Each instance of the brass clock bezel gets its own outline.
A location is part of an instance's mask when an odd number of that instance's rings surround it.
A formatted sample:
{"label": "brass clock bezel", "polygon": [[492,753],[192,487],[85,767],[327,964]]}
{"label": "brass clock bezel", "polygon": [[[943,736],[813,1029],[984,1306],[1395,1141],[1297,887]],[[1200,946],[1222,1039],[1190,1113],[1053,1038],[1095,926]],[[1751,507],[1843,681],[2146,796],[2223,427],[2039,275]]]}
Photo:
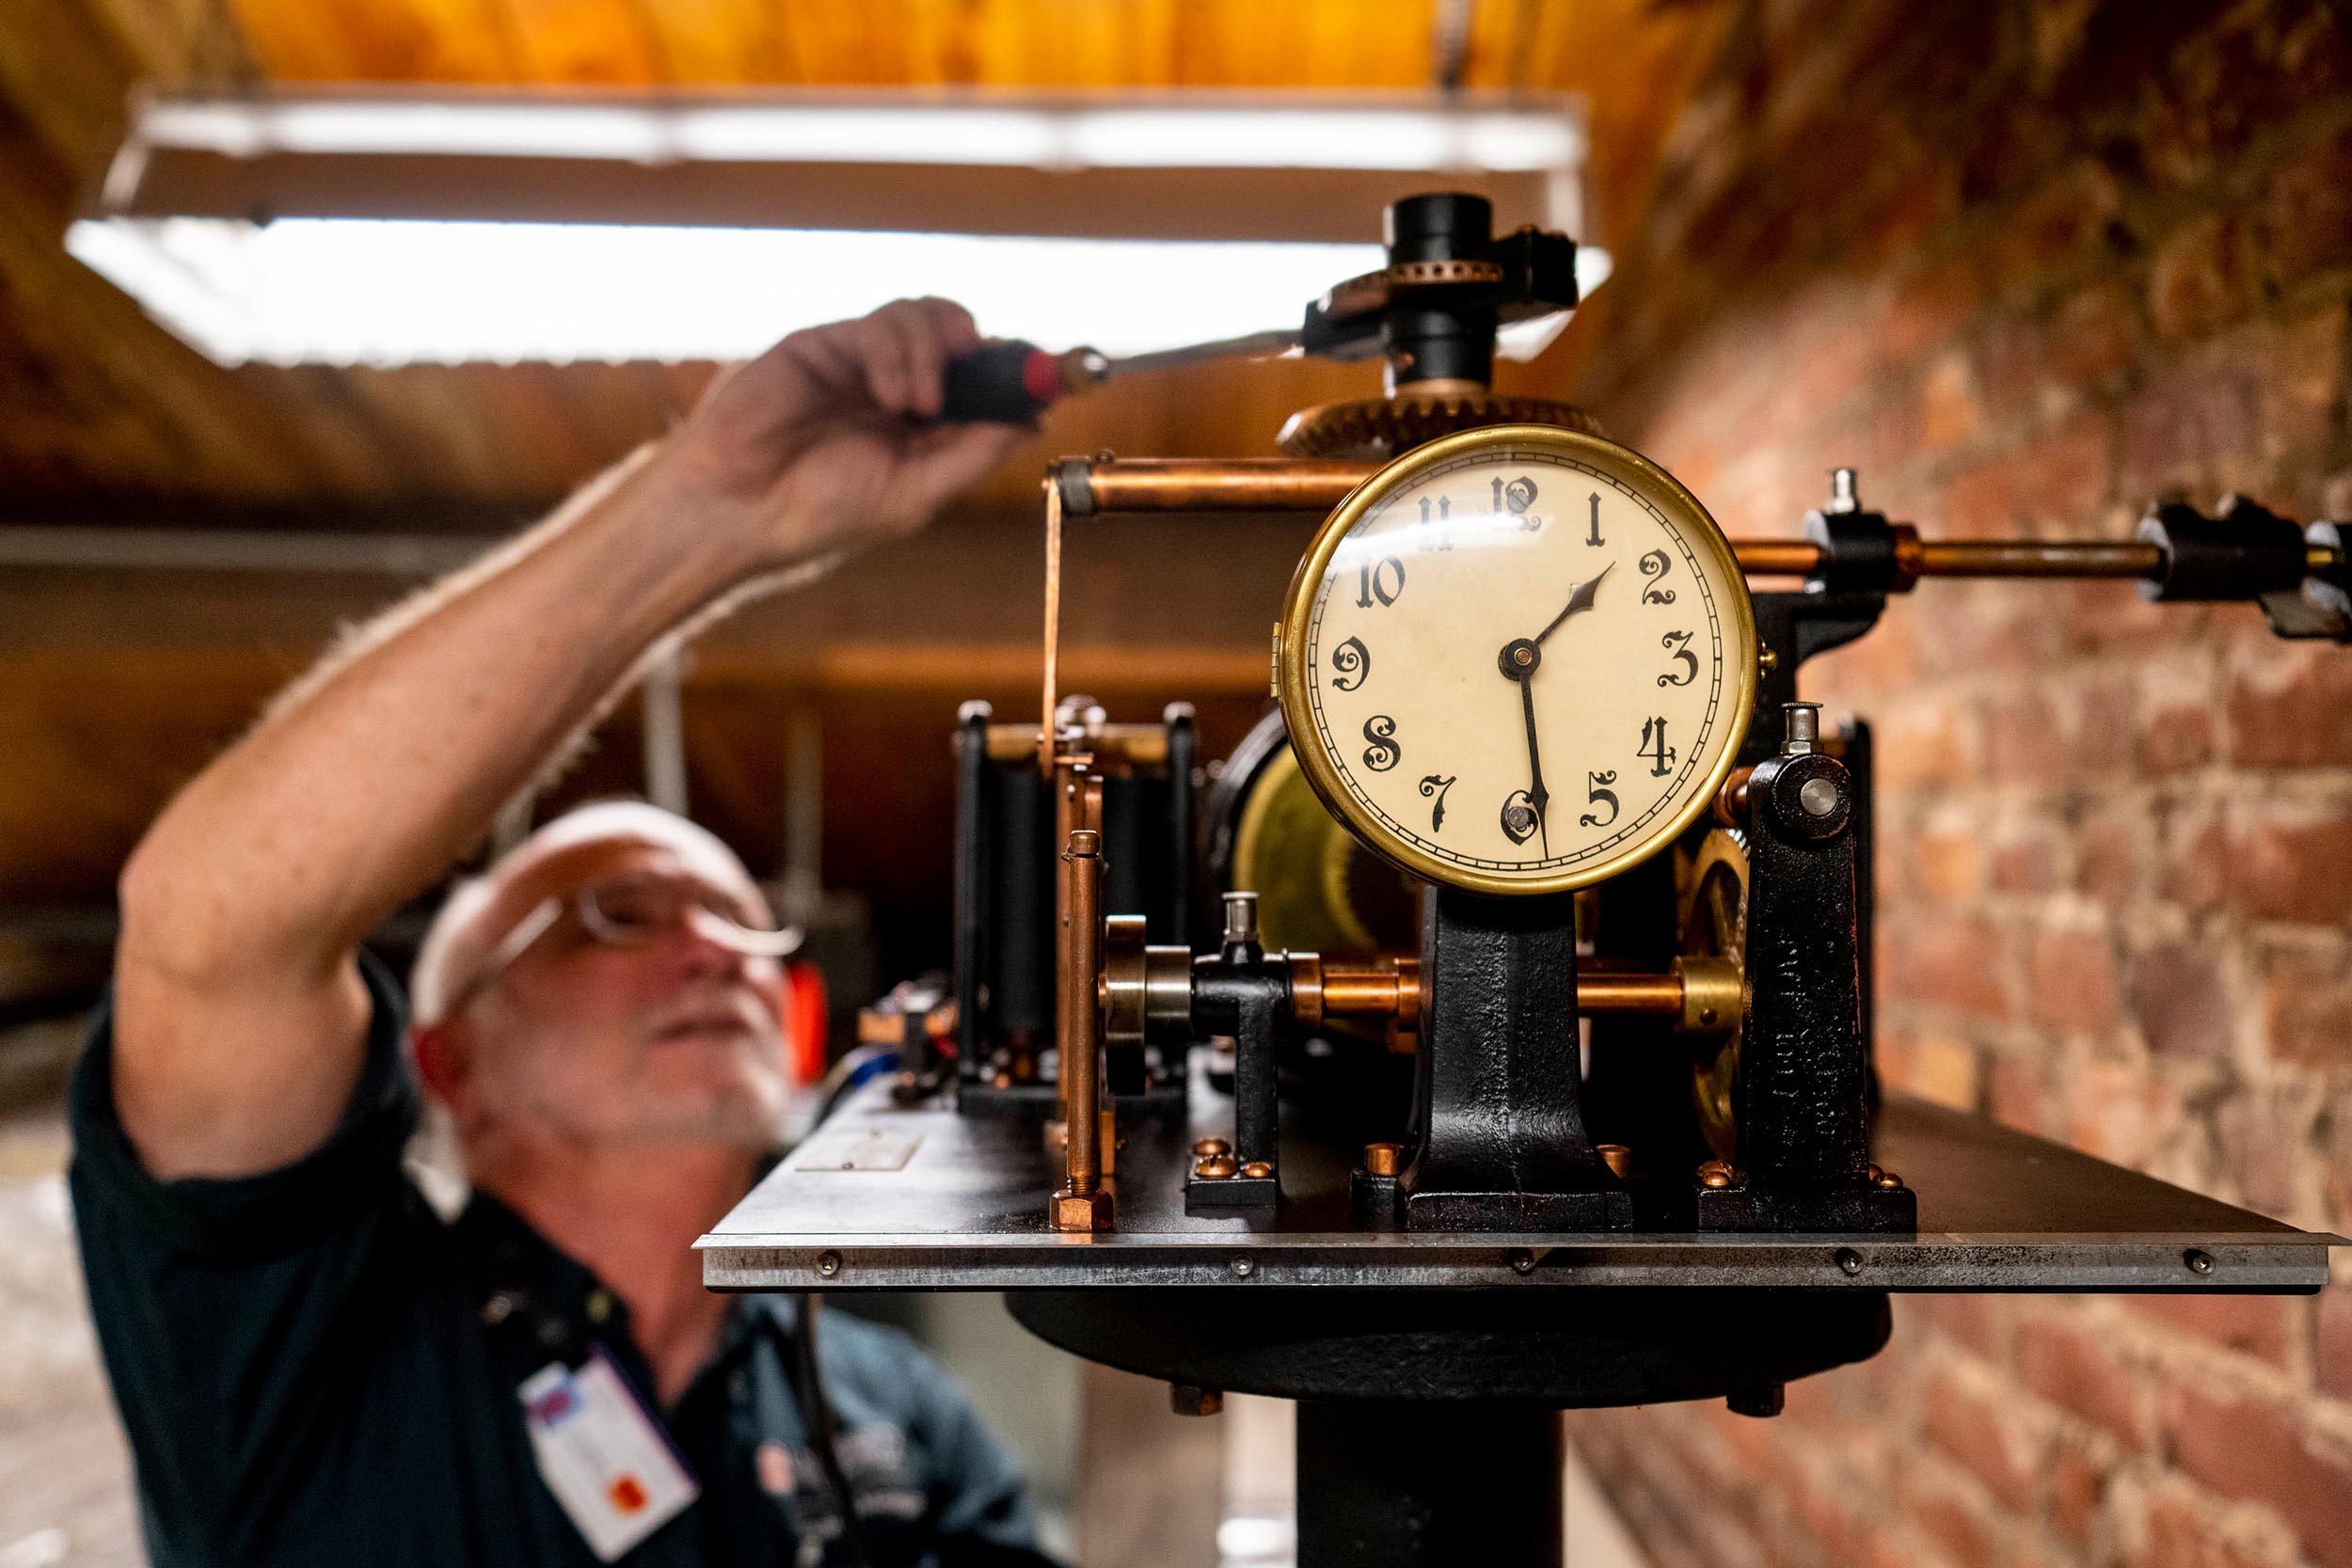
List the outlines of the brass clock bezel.
{"label": "brass clock bezel", "polygon": [[[1618,876],[1667,847],[1707,811],[1731,770],[1752,721],[1759,678],[1755,614],[1744,574],[1725,535],[1698,499],[1664,468],[1630,449],[1601,437],[1549,426],[1518,424],[1484,427],[1438,438],[1401,455],[1366,479],[1327,516],[1294,574],[1279,624],[1275,689],[1295,753],[1316,797],[1375,854],[1417,877],[1472,893],[1502,896],[1530,896],[1571,891]],[[1721,742],[1702,785],[1676,814],[1604,860],[1540,876],[1506,877],[1454,863],[1399,838],[1349,791],[1311,722],[1299,722],[1310,711],[1307,678],[1307,630],[1326,572],[1346,534],[1376,505],[1432,468],[1487,450],[1540,450],[1592,466],[1643,492],[1683,532],[1694,550],[1710,554],[1735,590],[1724,611],[1732,702]]]}

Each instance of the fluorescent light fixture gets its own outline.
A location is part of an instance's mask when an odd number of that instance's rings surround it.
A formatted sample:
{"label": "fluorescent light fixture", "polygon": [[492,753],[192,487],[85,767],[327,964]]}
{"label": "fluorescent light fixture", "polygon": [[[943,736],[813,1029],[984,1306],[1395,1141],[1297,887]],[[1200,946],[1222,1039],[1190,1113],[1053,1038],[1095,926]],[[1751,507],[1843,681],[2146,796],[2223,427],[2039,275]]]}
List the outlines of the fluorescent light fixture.
{"label": "fluorescent light fixture", "polygon": [[[1305,304],[1340,280],[1381,265],[1375,214],[1383,202],[1421,188],[1466,188],[1491,194],[1502,220],[1577,229],[1584,138],[1575,106],[1202,98],[1052,101],[884,99],[838,95],[680,101],[398,97],[365,91],[147,101],[68,248],[183,339],[221,363],[398,365],[408,362],[737,359],[802,325],[859,313],[899,294],[943,293],[963,301],[989,334],[1118,354],[1296,324]],[[1557,319],[1513,329],[1503,351],[1532,356],[1558,331]],[[1588,291],[1608,275],[1606,253],[1581,248],[1579,283]]]}
{"label": "fluorescent light fixture", "polygon": [[342,98],[164,100],[141,115],[136,135],[148,145],[253,158],[278,152],[332,155],[417,154],[622,159],[651,163],[690,160],[1014,166],[1046,168],[1306,168],[1427,172],[1454,169],[1526,172],[1569,168],[1584,155],[1581,124],[1557,105],[1534,109],[1365,103],[1340,98],[1327,107],[1238,100],[1109,106],[1078,103],[827,100],[616,103],[557,98],[418,100],[371,95]]}

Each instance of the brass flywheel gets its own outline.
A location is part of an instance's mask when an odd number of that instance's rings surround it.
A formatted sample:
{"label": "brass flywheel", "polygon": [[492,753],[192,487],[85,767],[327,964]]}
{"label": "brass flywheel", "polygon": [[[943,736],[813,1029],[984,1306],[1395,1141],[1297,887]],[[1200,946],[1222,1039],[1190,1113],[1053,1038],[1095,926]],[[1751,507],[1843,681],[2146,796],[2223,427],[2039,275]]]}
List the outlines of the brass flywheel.
{"label": "brass flywheel", "polygon": [[[1677,875],[1681,951],[1688,958],[1720,958],[1737,966],[1744,961],[1749,863],[1743,836],[1734,832],[1715,828],[1708,833]],[[1727,1032],[1691,1035],[1692,1104],[1700,1128],[1713,1156],[1727,1164],[1737,1164],[1736,1088],[1742,1030],[1736,1022]]]}

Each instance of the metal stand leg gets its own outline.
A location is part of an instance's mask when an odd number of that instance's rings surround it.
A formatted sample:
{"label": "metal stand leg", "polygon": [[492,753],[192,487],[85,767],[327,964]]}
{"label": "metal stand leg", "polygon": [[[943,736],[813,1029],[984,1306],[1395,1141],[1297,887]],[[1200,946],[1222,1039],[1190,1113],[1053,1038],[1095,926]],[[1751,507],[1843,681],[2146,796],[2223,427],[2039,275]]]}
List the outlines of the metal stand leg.
{"label": "metal stand leg", "polygon": [[1476,1402],[1301,1402],[1297,1410],[1297,1568],[1563,1568],[1563,1441],[1558,1412],[1535,1407]]}

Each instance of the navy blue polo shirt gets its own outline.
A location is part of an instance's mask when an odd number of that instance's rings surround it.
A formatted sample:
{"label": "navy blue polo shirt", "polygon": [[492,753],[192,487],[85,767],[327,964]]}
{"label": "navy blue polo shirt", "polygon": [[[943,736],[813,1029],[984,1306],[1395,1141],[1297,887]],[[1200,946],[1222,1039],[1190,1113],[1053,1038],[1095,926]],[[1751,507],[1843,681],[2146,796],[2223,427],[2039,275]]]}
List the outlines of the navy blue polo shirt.
{"label": "navy blue polo shirt", "polygon": [[[537,1472],[516,1390],[563,1338],[605,1348],[650,1410],[654,1381],[619,1299],[500,1203],[478,1194],[454,1225],[437,1216],[403,1170],[402,1154],[420,1114],[396,988],[378,964],[362,958],[373,1006],[365,1065],[340,1127],[322,1147],[286,1167],[249,1179],[156,1180],[122,1134],[112,1104],[109,1008],[102,1006],[72,1088],[71,1182],[92,1315],[134,1456],[147,1542],[157,1568],[322,1562],[339,1568],[589,1568],[596,1560]],[[830,1312],[817,1338],[838,1452],[876,1567],[1041,1563],[1016,1472],[949,1377],[902,1334]],[[700,1499],[621,1560],[643,1568],[842,1564],[850,1555],[790,1376],[796,1312],[786,1298],[735,1297],[716,1354],[661,1420],[700,1487]],[[501,1293],[529,1311],[485,1310]]]}

